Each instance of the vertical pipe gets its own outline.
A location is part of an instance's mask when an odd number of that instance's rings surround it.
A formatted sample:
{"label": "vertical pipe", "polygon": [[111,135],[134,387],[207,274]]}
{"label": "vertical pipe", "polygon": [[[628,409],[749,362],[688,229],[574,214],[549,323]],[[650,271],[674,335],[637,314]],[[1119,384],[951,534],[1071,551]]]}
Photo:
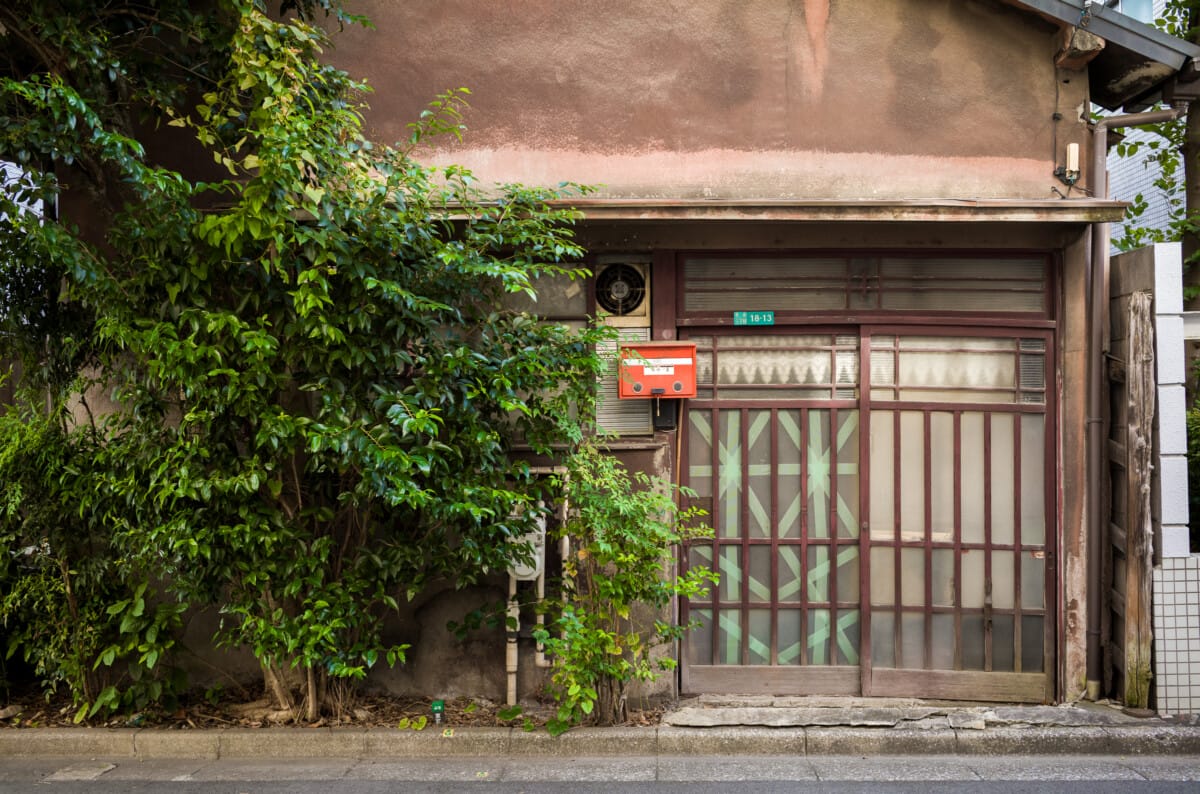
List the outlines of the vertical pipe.
{"label": "vertical pipe", "polygon": [[506,661],[507,683],[506,704],[510,706],[517,704],[518,641],[519,625],[519,606],[516,598],[517,594],[517,578],[510,573],[509,580],[509,587],[506,635]]}

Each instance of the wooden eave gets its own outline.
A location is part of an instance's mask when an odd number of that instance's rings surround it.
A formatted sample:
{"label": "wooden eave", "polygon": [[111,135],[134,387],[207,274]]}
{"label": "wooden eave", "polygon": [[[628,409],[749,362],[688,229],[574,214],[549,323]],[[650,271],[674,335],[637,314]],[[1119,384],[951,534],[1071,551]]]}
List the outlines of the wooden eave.
{"label": "wooden eave", "polygon": [[1090,199],[1021,200],[1017,199],[803,200],[618,199],[589,198],[555,202],[580,210],[588,221],[731,221],[756,222],[983,222],[1069,224],[1086,224],[1121,221],[1128,205],[1124,202]]}
{"label": "wooden eave", "polygon": [[1085,7],[1085,0],[998,0],[1005,4],[1024,11],[1068,30],[1077,27],[1103,39],[1104,45],[1087,64],[1092,101],[1110,110],[1124,107],[1128,110],[1140,109],[1158,100],[1165,93],[1183,99],[1191,99],[1194,92],[1185,85],[1197,79],[1192,62],[1200,58],[1200,46],[1172,36],[1098,3]]}

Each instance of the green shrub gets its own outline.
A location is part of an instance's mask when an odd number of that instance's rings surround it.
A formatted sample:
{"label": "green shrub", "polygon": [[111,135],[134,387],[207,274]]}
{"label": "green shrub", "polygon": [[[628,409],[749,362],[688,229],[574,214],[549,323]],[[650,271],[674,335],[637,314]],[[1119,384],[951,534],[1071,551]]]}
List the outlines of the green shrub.
{"label": "green shrub", "polygon": [[558,484],[569,503],[569,517],[558,533],[571,539],[571,556],[563,562],[563,601],[548,601],[549,620],[534,634],[554,659],[550,691],[559,704],[556,718],[548,724],[552,732],[560,732],[588,718],[604,726],[622,720],[627,689],[632,681],[650,681],[676,665],[672,656],[651,653],[656,647],[679,640],[687,628],[662,619],[661,612],[674,598],[701,596],[717,576],[705,568],[693,568],[677,576],[672,571],[678,545],[712,534],[709,528],[695,524],[702,511],[676,509],[674,493],[691,494],[640,472],[630,473],[595,441],[584,442],[567,460],[567,473]]}

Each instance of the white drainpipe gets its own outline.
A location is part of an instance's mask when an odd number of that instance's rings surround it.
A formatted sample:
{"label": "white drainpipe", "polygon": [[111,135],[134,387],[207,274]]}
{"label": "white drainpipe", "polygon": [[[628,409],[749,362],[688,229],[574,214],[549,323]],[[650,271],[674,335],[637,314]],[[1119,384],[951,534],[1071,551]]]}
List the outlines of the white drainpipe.
{"label": "white drainpipe", "polygon": [[[506,636],[506,669],[507,677],[506,704],[512,706],[517,704],[517,680],[519,668],[519,649],[518,644],[520,609],[517,600],[517,584],[519,580],[514,571],[510,569],[509,579]],[[539,574],[534,579],[537,598],[540,603],[545,597],[545,561],[544,552]],[[549,668],[553,663],[546,659],[544,646],[539,642],[534,658],[535,668]],[[551,467],[533,467],[529,470],[534,474],[552,474],[565,476],[567,472],[566,467],[555,466]],[[570,539],[564,535],[560,541],[561,559],[565,561],[570,551]],[[544,626],[544,614],[539,610],[535,620],[539,627]],[[562,516],[565,521],[569,504],[563,499]],[[562,600],[566,601],[566,588],[564,587]]]}

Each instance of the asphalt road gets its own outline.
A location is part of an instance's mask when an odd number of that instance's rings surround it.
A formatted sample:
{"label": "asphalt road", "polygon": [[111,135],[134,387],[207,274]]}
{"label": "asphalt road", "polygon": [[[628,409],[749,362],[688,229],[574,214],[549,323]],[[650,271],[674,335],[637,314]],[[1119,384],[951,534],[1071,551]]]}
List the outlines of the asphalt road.
{"label": "asphalt road", "polygon": [[92,759],[0,759],[0,792],[99,792],[170,792],[174,794],[231,794],[343,792],[362,794],[381,792],[591,792],[817,792],[893,791],[938,794],[942,792],[1076,792],[1092,794],[1138,791],[1194,793],[1200,789],[1200,756],[1117,757],[1055,756],[966,757],[962,756],[872,757],[705,756],[681,758],[647,757],[404,759],[360,761],[355,759],[178,761],[174,760],[139,761]]}

